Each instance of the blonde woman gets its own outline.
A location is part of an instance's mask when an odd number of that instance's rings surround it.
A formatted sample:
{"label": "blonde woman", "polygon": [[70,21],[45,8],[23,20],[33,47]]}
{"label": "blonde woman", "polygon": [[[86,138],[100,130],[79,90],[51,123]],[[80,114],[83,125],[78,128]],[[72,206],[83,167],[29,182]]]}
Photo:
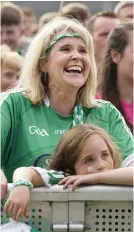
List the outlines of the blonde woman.
{"label": "blonde woman", "polygon": [[[12,181],[12,176],[15,169],[22,166],[35,166],[46,167],[50,165],[51,160],[51,156],[58,142],[64,133],[73,127],[83,123],[90,123],[98,125],[113,136],[121,149],[123,159],[132,154],[133,149],[132,140],[132,135],[121,115],[115,107],[108,102],[99,100],[95,100],[96,86],[97,82],[96,73],[97,73],[94,55],[93,43],[91,35],[83,25],[75,20],[63,18],[56,18],[46,24],[33,40],[26,55],[19,85],[16,91],[4,95],[1,101],[2,107],[2,130],[1,134],[2,140],[1,144],[2,146],[2,167],[9,183]],[[4,178],[2,191],[6,192],[6,182]],[[24,86],[21,90],[19,86]]]}

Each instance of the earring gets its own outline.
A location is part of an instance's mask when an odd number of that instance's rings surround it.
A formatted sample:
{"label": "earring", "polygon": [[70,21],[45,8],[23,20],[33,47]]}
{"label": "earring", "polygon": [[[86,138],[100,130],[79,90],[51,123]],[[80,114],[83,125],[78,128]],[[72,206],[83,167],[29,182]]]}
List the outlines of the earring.
{"label": "earring", "polygon": [[41,77],[41,81],[44,86],[47,86],[48,82],[48,73],[46,72],[42,72]]}

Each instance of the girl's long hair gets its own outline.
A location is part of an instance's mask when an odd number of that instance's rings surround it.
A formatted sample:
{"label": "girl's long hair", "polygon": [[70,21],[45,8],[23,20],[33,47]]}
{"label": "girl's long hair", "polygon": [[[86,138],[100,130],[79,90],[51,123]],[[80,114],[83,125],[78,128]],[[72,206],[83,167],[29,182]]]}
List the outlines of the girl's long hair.
{"label": "girl's long hair", "polygon": [[96,134],[103,138],[107,145],[114,162],[114,168],[118,168],[120,166],[121,162],[120,150],[119,149],[109,135],[101,128],[97,126],[90,124],[82,124],[72,129],[64,134],[57,147],[55,153],[54,157],[50,166],[50,170],[51,169],[59,171],[62,171],[71,175],[77,174],[75,173],[75,169],[74,167],[78,159],[80,154],[81,154],[85,144],[88,138],[93,135]]}
{"label": "girl's long hair", "polygon": [[128,43],[128,37],[129,32],[133,31],[133,23],[128,21],[119,25],[115,28],[113,30],[110,35],[108,39],[107,46],[104,58],[102,65],[101,72],[101,79],[100,90],[102,95],[102,99],[109,101],[119,110],[125,119],[126,122],[131,131],[133,131],[133,127],[131,123],[127,120],[124,110],[121,103],[118,86],[117,85],[117,66],[113,61],[111,55],[111,50],[115,50],[116,51],[120,54],[122,55]]}

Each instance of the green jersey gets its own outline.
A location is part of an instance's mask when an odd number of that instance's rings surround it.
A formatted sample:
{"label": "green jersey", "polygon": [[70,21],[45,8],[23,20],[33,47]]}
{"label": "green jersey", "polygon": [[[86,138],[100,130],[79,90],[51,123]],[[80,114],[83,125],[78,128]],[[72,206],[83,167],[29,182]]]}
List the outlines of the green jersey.
{"label": "green jersey", "polygon": [[[15,169],[22,166],[38,166],[43,168],[49,166],[51,161],[51,157],[54,153],[55,148],[61,137],[64,133],[72,127],[73,115],[68,116],[64,116],[58,113],[52,108],[43,102],[39,105],[34,105],[28,100],[24,94],[17,92],[15,93],[7,93],[2,97],[1,110],[1,154],[1,158],[2,168],[8,180],[8,182],[12,182],[12,176]],[[119,111],[109,102],[102,100],[95,100],[99,103],[100,107],[87,108],[83,107],[84,119],[84,123],[91,123],[99,126],[103,128],[110,134],[114,137],[117,144],[121,149],[123,157],[124,158],[131,154],[133,150],[132,135]]]}

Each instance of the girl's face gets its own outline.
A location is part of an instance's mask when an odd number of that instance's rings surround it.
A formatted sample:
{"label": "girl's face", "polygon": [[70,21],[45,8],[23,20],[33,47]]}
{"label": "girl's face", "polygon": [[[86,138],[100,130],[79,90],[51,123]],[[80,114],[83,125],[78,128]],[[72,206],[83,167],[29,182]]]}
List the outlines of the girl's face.
{"label": "girl's face", "polygon": [[77,175],[88,174],[90,174],[99,172],[103,172],[105,171],[114,169],[114,163],[108,147],[105,141],[104,140],[100,135],[94,134],[95,135],[91,135],[87,140],[84,146],[83,150],[78,159],[75,165],[75,170]]}
{"label": "girl's face", "polygon": [[48,59],[44,65],[44,68],[47,73],[48,71],[49,77],[49,86],[54,86],[60,88],[65,88],[65,87],[78,89],[83,86],[87,79],[90,71],[90,59],[86,46],[84,42],[81,38],[70,37],[66,37],[66,38],[59,40],[53,47],[49,54]]}

